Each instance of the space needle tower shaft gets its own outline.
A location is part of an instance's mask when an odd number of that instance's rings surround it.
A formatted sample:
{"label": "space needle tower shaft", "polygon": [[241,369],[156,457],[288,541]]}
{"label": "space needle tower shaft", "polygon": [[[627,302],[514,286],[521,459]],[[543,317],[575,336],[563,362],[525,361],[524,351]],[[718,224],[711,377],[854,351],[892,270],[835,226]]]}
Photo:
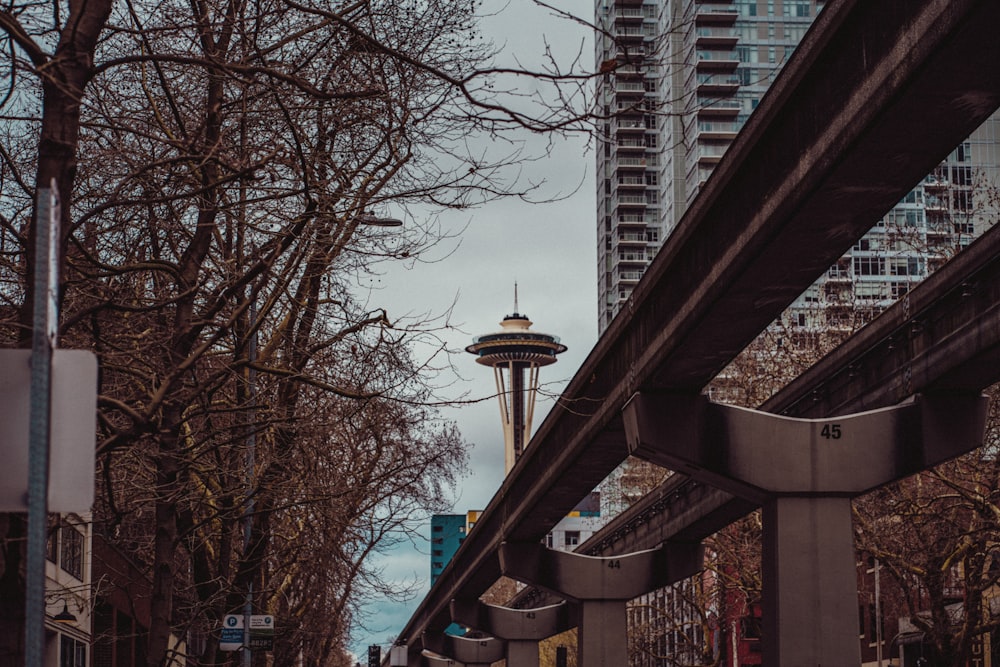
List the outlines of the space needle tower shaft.
{"label": "space needle tower shaft", "polygon": [[505,472],[509,473],[529,442],[536,397],[539,386],[539,368],[556,362],[556,355],[566,350],[557,337],[530,330],[532,323],[527,316],[517,312],[517,294],[515,285],[515,304],[514,313],[505,317],[501,323],[501,331],[477,336],[465,350],[477,356],[476,363],[493,367],[505,442]]}

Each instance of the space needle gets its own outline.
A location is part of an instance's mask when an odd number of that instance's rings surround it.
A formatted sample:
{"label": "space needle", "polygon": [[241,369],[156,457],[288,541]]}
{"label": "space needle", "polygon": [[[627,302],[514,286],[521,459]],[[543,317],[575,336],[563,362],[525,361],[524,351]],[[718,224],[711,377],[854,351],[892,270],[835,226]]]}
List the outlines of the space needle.
{"label": "space needle", "polygon": [[496,384],[505,441],[505,474],[510,472],[529,440],[536,396],[539,384],[539,368],[557,362],[556,356],[568,348],[561,344],[558,337],[530,330],[532,323],[526,315],[517,312],[517,287],[515,283],[514,312],[503,319],[500,331],[475,337],[472,344],[465,348],[467,352],[477,355],[476,363],[493,367]]}

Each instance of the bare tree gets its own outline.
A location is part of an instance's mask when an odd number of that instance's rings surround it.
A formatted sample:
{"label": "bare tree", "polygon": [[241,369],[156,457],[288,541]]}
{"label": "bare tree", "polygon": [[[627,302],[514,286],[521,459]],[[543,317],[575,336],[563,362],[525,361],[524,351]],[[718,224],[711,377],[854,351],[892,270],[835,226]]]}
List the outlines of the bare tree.
{"label": "bare tree", "polygon": [[[1000,513],[1000,468],[998,462],[997,400],[992,402],[988,441],[983,448],[858,499],[854,505],[855,527],[859,550],[869,558],[877,560],[884,582],[879,593],[886,618],[902,618],[914,631],[922,633],[930,664],[953,666],[968,664],[973,654],[973,645],[982,635],[1000,629],[1000,620],[989,602],[1000,575],[997,546],[1000,540],[997,518]],[[861,593],[874,595],[874,591],[868,588]],[[890,627],[890,635],[898,631]]]}
{"label": "bare tree", "polygon": [[[494,158],[469,149],[469,133],[519,128],[546,132],[575,125],[587,110],[507,104],[490,80],[511,76],[567,86],[563,99],[577,99],[586,77],[555,71],[490,70],[475,28],[473,6],[440,0],[336,3],[282,1],[108,2],[34,4],[0,9],[0,29],[9,47],[5,136],[0,143],[6,340],[23,346],[30,317],[31,214],[36,190],[53,180],[63,197],[63,340],[100,354],[100,526],[149,566],[153,587],[146,664],[163,665],[175,649],[170,636],[205,634],[253,584],[255,606],[297,619],[308,609],[337,610],[343,623],[330,634],[302,626],[279,648],[285,656],[301,650],[314,665],[338,660],[349,620],[363,589],[382,585],[365,558],[411,525],[414,513],[435,508],[463,459],[460,437],[448,426],[434,427],[432,361],[412,358],[410,344],[426,329],[358,300],[354,282],[377,261],[414,256],[435,239],[427,229],[375,230],[365,225],[384,202],[462,207],[497,196],[525,193],[503,171],[523,158],[515,149]],[[3,585],[18,589],[18,526],[14,517],[5,544]],[[307,586],[319,561],[329,565],[321,596]],[[210,639],[186,657],[210,663],[219,659]],[[241,530],[252,501],[252,538],[244,548]]]}

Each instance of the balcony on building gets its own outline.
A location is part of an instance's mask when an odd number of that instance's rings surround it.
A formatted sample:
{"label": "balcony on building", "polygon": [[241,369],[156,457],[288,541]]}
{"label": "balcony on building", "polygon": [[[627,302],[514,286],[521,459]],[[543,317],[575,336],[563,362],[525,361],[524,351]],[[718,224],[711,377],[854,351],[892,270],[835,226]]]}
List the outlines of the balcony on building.
{"label": "balcony on building", "polygon": [[614,32],[614,37],[619,44],[626,43],[640,43],[647,38],[641,26],[624,23],[615,23]]}
{"label": "balcony on building", "polygon": [[638,211],[632,212],[620,211],[617,217],[617,225],[621,234],[627,232],[642,235],[645,243],[648,237],[645,232],[645,228],[651,221],[644,212]]}
{"label": "balcony on building", "polygon": [[699,125],[703,122],[708,123],[726,123],[731,129],[725,131],[735,133],[737,131],[735,122],[740,109],[740,103],[738,99],[728,98],[711,98],[703,100],[699,100],[699,105],[697,110],[697,114]]}
{"label": "balcony on building", "polygon": [[947,212],[948,208],[948,202],[947,197],[938,197],[929,195],[925,197],[925,210],[929,213],[941,214]]}
{"label": "balcony on building", "polygon": [[[634,156],[638,153],[644,154],[647,147],[643,136],[639,135],[626,135],[619,137],[616,143],[617,148],[620,155],[625,155]],[[642,157],[642,154],[637,156]]]}
{"label": "balcony on building", "polygon": [[644,18],[641,7],[619,7],[617,12],[615,12],[615,21],[619,23],[642,23]]}
{"label": "balcony on building", "polygon": [[620,228],[612,238],[612,243],[611,252],[616,255],[620,249],[627,248],[635,249],[646,248],[650,243],[650,237],[646,231],[639,231]]}
{"label": "balcony on building", "polygon": [[618,284],[625,286],[634,287],[639,281],[642,278],[643,272],[642,270],[620,270],[617,275],[618,277]]}
{"label": "balcony on building", "polygon": [[735,72],[739,64],[739,60],[734,50],[730,49],[703,49],[699,48],[696,52],[697,60],[696,67],[697,73],[728,72]]}
{"label": "balcony on building", "polygon": [[644,271],[650,262],[647,259],[643,248],[643,252],[629,252],[619,253],[616,257],[619,268],[631,271]]}
{"label": "balcony on building", "polygon": [[619,64],[614,71],[616,78],[633,78],[642,79],[651,73],[649,69],[637,63],[625,62],[623,60],[622,64]]}
{"label": "balcony on building", "polygon": [[739,79],[735,74],[729,73],[716,72],[714,73],[699,73],[698,78],[697,91],[700,96],[730,97],[736,94],[740,85]]}
{"label": "balcony on building", "polygon": [[950,239],[954,232],[954,229],[950,222],[943,218],[935,220],[928,220],[926,230],[926,234],[929,241],[939,242]]}
{"label": "balcony on building", "polygon": [[646,158],[644,157],[623,154],[619,154],[616,159],[615,162],[619,172],[624,171],[644,171],[649,166]]}
{"label": "balcony on building", "polygon": [[699,4],[696,9],[695,20],[696,26],[708,25],[725,26],[731,26],[736,23],[738,16],[738,10],[731,5],[722,4],[718,5],[708,4]]}
{"label": "balcony on building", "polygon": [[648,205],[644,194],[624,191],[614,193],[612,200],[612,207],[624,212],[634,213],[644,211]]}
{"label": "balcony on building", "polygon": [[618,176],[617,182],[617,186],[619,189],[632,192],[637,191],[644,191],[647,186],[646,179],[641,176],[622,174]]}
{"label": "balcony on building", "polygon": [[632,158],[624,158],[619,156],[619,158],[613,162],[611,172],[609,176],[612,183],[623,177],[644,177],[647,170],[653,168],[646,164],[634,164]]}
{"label": "balcony on building", "polygon": [[616,135],[627,134],[645,134],[646,128],[645,113],[636,106],[630,106],[626,110],[618,109],[617,115],[612,119],[612,129]]}
{"label": "balcony on building", "polygon": [[641,99],[646,93],[646,88],[642,78],[634,78],[616,77],[614,84],[614,88],[617,98],[624,96],[634,96]]}
{"label": "balcony on building", "polygon": [[731,49],[737,45],[738,38],[732,26],[706,25],[698,25],[695,30],[696,40],[696,47],[699,49]]}
{"label": "balcony on building", "polygon": [[707,133],[699,133],[695,149],[695,154],[700,165],[714,165],[718,163],[731,145],[731,141],[723,140],[708,139]]}
{"label": "balcony on building", "polygon": [[853,327],[855,315],[855,303],[835,302],[826,304],[824,309],[825,321],[825,328],[831,332],[842,332],[850,330]]}
{"label": "balcony on building", "polygon": [[699,117],[697,123],[697,129],[696,138],[698,142],[710,142],[723,143],[727,145],[733,141],[737,135],[738,129],[735,117],[728,119],[721,117],[704,119],[699,112]]}
{"label": "balcony on building", "polygon": [[933,174],[927,176],[923,182],[924,190],[930,192],[939,192],[946,189],[951,185],[947,178]]}

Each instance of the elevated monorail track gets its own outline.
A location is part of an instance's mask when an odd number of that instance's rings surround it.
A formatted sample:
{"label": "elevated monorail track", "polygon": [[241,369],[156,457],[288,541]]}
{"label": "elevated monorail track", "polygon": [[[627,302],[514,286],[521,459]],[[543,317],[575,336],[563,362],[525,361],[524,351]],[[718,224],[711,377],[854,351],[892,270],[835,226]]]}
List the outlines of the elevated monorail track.
{"label": "elevated monorail track", "polygon": [[[466,540],[399,636],[401,640],[416,640],[424,630],[443,630],[450,621],[448,606],[452,598],[478,598],[500,575],[496,549],[502,541],[539,541],[574,505],[627,457],[620,410],[634,391],[698,392],[934,166],[1000,105],[1000,42],[993,33],[1000,22],[1000,4],[992,0],[840,0],[828,4],[657,257],[622,312],[594,348]],[[711,510],[704,499],[677,510],[676,528],[695,535],[746,510],[721,501]],[[844,408],[837,383],[823,390],[799,384],[801,405],[824,402]],[[928,382],[930,388],[947,388],[949,382],[973,382],[975,363]],[[923,362],[910,363],[909,387],[914,390],[923,380],[913,381]],[[835,373],[846,388],[859,374]],[[870,366],[859,362],[862,376]]]}

